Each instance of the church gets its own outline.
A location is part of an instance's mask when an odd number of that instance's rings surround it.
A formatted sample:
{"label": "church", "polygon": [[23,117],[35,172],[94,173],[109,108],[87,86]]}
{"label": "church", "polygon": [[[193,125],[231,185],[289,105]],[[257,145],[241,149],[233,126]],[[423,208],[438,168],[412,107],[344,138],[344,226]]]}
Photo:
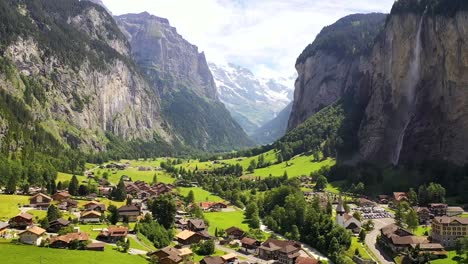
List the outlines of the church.
{"label": "church", "polygon": [[341,194],[340,193],[338,204],[336,210],[336,223],[340,226],[344,227],[346,229],[350,230],[354,233],[359,233],[361,229],[362,223],[351,215],[347,213],[346,212],[344,208]]}

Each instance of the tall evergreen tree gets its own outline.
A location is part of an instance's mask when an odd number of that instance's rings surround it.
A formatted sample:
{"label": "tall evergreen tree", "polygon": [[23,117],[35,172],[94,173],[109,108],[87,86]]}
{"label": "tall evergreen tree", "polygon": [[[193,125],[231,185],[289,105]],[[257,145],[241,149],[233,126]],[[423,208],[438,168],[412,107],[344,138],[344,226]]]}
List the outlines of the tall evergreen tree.
{"label": "tall evergreen tree", "polygon": [[70,182],[68,189],[70,195],[75,196],[78,194],[79,183],[77,178],[74,174]]}
{"label": "tall evergreen tree", "polygon": [[165,196],[162,196],[158,197],[151,202],[151,211],[153,215],[153,216],[164,228],[168,229],[172,228],[175,220],[175,217],[177,209],[174,200],[169,196],[163,195]]}
{"label": "tall evergreen tree", "polygon": [[47,211],[47,218],[49,222],[55,221],[61,217],[61,213],[58,208],[54,205],[50,205]]}

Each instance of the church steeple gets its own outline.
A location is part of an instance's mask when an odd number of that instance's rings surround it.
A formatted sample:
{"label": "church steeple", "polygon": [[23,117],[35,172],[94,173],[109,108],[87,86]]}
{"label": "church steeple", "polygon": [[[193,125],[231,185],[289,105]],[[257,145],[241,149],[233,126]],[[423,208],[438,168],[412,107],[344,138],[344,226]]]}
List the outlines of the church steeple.
{"label": "church steeple", "polygon": [[343,205],[343,202],[342,197],[340,192],[338,203],[336,210],[336,223],[340,226],[344,227],[344,215],[346,212]]}

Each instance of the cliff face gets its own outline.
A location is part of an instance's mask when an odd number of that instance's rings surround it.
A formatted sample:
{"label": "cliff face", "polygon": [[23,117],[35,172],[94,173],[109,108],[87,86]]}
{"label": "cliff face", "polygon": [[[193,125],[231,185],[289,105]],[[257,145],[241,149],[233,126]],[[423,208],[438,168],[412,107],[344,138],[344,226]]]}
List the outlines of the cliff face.
{"label": "cliff face", "polygon": [[[129,56],[130,52],[128,43],[117,27],[111,16],[100,7],[87,2],[50,0],[29,2],[19,5],[17,1],[7,1],[2,4],[13,11],[5,17],[3,27],[13,26],[16,33],[11,33],[7,36],[2,34],[5,47],[2,51],[2,66],[9,68],[8,73],[2,72],[0,82],[1,89],[24,103],[26,108],[30,110],[37,123],[66,146],[78,147],[84,150],[104,150],[106,143],[105,133],[110,132],[127,140],[136,139],[151,140],[155,133],[170,142],[170,136],[161,127],[161,112],[159,99],[136,69]],[[0,122],[0,128],[8,127],[8,122]]]}
{"label": "cliff face", "polygon": [[364,15],[359,14],[355,15],[351,15],[341,19],[331,26],[324,28],[313,43],[308,46],[297,60],[296,68],[298,73],[298,77],[295,83],[295,87],[294,98],[291,115],[289,119],[288,130],[292,130],[318,111],[335,102],[343,96],[343,94],[353,89],[353,88],[361,77],[360,74],[367,66],[367,52],[379,30],[383,25],[386,16],[382,14],[370,14]]}
{"label": "cliff face", "polygon": [[386,25],[384,33],[377,41],[372,54],[372,75],[370,97],[359,133],[360,143],[360,153],[363,159],[395,164],[407,161],[432,160],[447,160],[461,164],[468,162],[468,87],[468,11],[458,12],[452,16],[431,13],[427,12],[407,12],[392,14]]}
{"label": "cliff face", "polygon": [[171,27],[167,19],[157,17],[145,13],[120,16],[116,18],[122,30],[130,41],[133,56],[137,64],[142,70],[154,89],[162,98],[162,111],[167,124],[174,129],[174,134],[180,142],[199,149],[223,151],[250,145],[250,141],[241,127],[236,123],[218,97],[215,83],[204,54],[199,52],[197,47],[191,44],[178,34],[175,28]]}

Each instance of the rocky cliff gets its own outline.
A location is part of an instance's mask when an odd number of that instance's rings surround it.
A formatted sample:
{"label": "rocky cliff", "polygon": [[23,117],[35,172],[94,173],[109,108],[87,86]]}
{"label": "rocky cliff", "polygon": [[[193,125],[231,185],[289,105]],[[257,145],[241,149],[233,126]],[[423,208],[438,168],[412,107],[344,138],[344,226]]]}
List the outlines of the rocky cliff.
{"label": "rocky cliff", "polygon": [[[9,96],[24,103],[25,110],[32,113],[34,121],[65,146],[89,151],[104,150],[108,141],[105,134],[109,132],[116,136],[129,140],[136,139],[151,140],[157,135],[167,141],[172,141],[171,136],[162,127],[160,100],[137,70],[130,57],[130,46],[112,18],[103,8],[86,1],[59,0],[15,1],[6,0],[1,3],[2,10],[10,10],[2,13],[2,23],[0,33],[2,43],[1,53],[2,71],[0,75],[0,88]],[[2,127],[8,127],[8,121],[3,123]],[[14,146],[9,137],[7,144]]]}
{"label": "rocky cliff", "polygon": [[244,131],[234,120],[219,99],[215,83],[204,54],[199,52],[197,47],[191,44],[178,34],[175,28],[170,25],[167,19],[154,16],[147,13],[120,16],[116,18],[122,30],[129,40],[136,63],[142,70],[154,89],[163,98],[162,111],[169,125],[174,128],[174,134],[183,143],[203,150],[226,150],[251,145],[250,141]]}

